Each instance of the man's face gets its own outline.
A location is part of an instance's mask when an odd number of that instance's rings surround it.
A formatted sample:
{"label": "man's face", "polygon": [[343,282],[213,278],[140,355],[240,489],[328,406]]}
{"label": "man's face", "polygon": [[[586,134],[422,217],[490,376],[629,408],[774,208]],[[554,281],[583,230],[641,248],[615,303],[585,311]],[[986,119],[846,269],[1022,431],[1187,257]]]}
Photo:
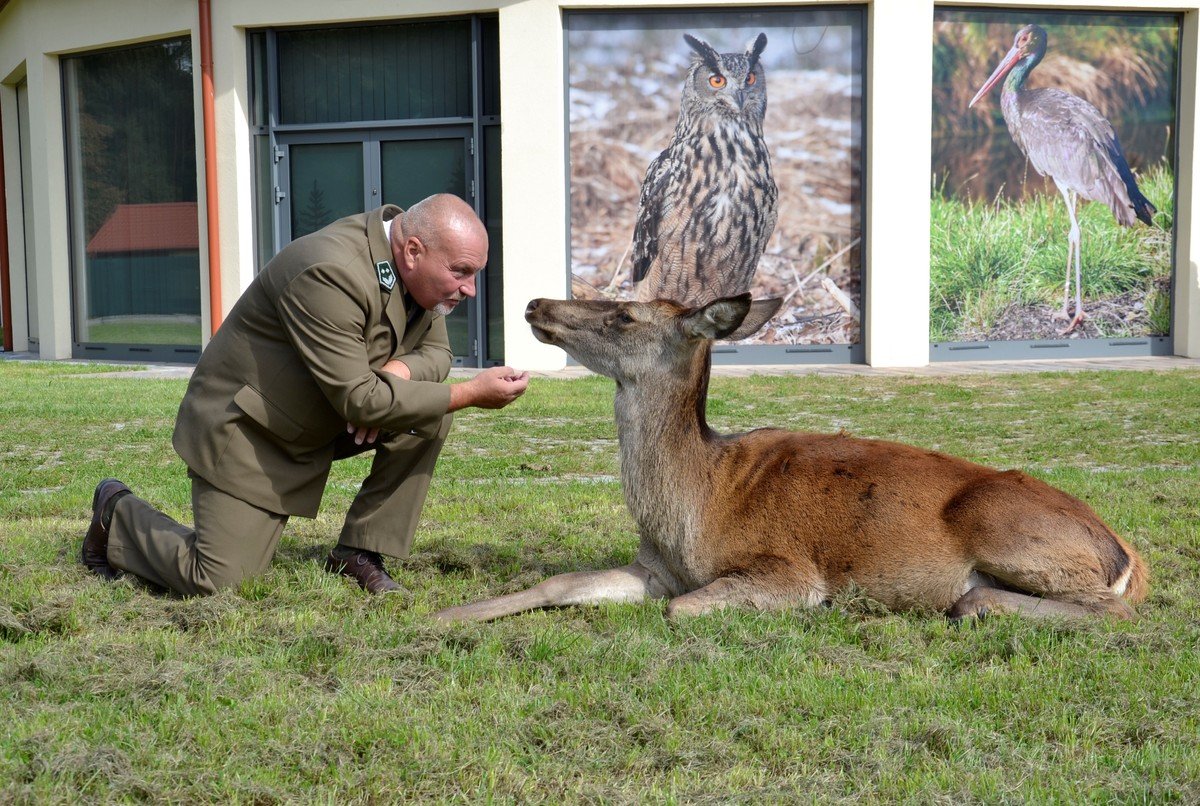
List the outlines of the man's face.
{"label": "man's face", "polygon": [[486,263],[488,247],[486,233],[469,232],[446,232],[435,247],[431,248],[415,237],[407,237],[403,243],[402,278],[406,289],[418,305],[441,316],[447,316],[461,300],[476,295],[476,277]]}

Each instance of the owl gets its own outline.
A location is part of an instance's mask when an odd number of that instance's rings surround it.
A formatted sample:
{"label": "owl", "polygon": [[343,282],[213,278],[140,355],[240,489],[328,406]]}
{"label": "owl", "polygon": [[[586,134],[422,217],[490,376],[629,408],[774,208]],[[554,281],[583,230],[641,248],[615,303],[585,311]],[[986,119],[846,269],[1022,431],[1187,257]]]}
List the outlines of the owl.
{"label": "owl", "polygon": [[765,72],[760,60],[768,38],[761,32],[743,53],[719,53],[707,43],[685,33],[684,38],[695,54],[683,86],[680,112],[671,143],[650,164],[642,185],[632,248],[634,295],[641,302],[664,297],[690,306],[749,291],[760,258],[776,225],[777,191],[762,130],[767,101]]}

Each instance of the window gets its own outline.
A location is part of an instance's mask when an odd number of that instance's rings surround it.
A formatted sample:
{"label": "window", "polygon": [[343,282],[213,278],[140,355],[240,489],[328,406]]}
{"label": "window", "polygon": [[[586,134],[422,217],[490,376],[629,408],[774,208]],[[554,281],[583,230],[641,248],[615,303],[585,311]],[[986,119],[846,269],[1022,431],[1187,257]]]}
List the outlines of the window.
{"label": "window", "polygon": [[69,178],[74,340],[78,356],[194,360],[201,344],[201,274],[199,258],[194,97],[190,39],[179,39],[63,59],[64,106]]}

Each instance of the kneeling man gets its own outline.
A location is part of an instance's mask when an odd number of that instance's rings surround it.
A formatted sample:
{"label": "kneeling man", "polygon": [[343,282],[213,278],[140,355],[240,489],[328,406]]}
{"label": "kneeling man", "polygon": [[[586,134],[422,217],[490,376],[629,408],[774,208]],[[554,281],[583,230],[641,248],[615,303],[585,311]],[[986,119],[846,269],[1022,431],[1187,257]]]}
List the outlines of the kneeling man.
{"label": "kneeling man", "polygon": [[335,222],[286,246],[250,284],[201,356],[181,404],[172,441],[191,477],[194,529],[180,525],[139,498],[115,478],[100,481],[93,498],[93,518],[82,545],[82,562],[102,577],[113,578],[122,570],[183,595],[207,595],[267,569],[289,516],[315,517],[333,460],[374,450],[372,467],[352,505],[325,568],[349,576],[373,594],[399,589],[384,568],[381,555],[402,558],[408,554],[440,449],[449,431],[453,412],[464,407],[502,408],[525,392],[529,376],[507,367],[491,368],[460,384],[444,384],[453,360],[444,318],[465,298],[472,297],[489,249],[486,230],[470,206],[455,196],[442,193],[403,210],[391,205]]}

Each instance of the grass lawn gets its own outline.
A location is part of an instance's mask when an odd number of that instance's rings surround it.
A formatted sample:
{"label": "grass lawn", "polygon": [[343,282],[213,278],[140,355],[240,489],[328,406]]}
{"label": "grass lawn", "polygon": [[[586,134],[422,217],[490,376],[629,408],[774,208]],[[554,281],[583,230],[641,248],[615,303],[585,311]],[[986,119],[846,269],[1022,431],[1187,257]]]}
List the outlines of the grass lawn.
{"label": "grass lawn", "polygon": [[887,613],[862,597],[844,596],[830,608],[772,614],[729,612],[668,624],[661,603],[535,612],[488,625],[440,626],[428,618],[441,607],[524,587],[553,572],[606,567],[632,559],[637,539],[621,498],[608,380],[534,380],[527,395],[507,411],[462,413],[440,463],[413,556],[391,566],[408,593],[375,599],[318,568],[369,461],[357,458],[336,466],[319,519],[291,521],[269,574],[212,598],[185,600],[159,595],[128,579],[109,585],[87,576],[76,558],[95,481],[114,474],[174,516],[188,520],[189,486],[168,440],[184,382],[79,376],[97,368],[0,361],[0,704],[0,802],[438,802],[1199,802],[1200,791],[1200,372],[1039,374],[948,378],[762,377],[714,380],[709,420],[722,431],[770,425],[899,439],[1034,474],[1084,499],[1141,551],[1150,564],[1152,592],[1137,624],[1037,624],[1002,616],[959,629],[932,615]]}

